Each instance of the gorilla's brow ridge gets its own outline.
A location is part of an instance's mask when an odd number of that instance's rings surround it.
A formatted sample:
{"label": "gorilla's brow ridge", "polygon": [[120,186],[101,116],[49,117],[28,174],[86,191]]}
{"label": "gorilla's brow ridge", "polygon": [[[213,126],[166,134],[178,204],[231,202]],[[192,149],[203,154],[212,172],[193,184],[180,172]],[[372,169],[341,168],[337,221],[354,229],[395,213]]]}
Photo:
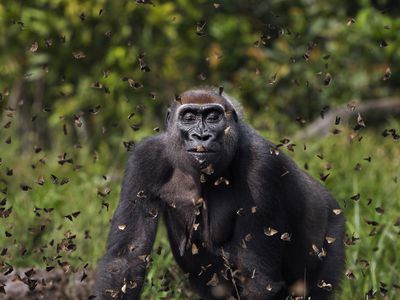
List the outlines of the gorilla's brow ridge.
{"label": "gorilla's brow ridge", "polygon": [[217,103],[207,104],[195,104],[189,103],[191,104],[183,104],[178,107],[176,114],[179,115],[181,111],[186,109],[189,108],[199,108],[206,107],[204,108],[210,107],[210,108],[214,106],[218,106],[219,107],[225,112],[227,111],[225,107],[222,105]]}

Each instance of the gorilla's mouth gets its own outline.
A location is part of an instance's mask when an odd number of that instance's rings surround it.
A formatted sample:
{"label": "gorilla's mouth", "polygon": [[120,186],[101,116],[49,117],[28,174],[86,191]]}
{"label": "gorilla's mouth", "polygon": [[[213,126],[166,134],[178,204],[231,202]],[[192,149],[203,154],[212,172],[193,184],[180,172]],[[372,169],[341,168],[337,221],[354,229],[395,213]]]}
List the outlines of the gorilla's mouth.
{"label": "gorilla's mouth", "polygon": [[206,149],[205,147],[201,146],[199,147],[190,149],[186,152],[188,152],[192,154],[215,154],[216,152],[210,149]]}
{"label": "gorilla's mouth", "polygon": [[215,157],[215,152],[200,152],[202,153],[196,152],[191,152],[189,151],[190,156],[194,159],[199,163],[201,168],[205,167],[205,164],[208,164],[213,157]]}
{"label": "gorilla's mouth", "polygon": [[186,151],[202,166],[206,163],[210,161],[211,157],[213,157],[216,153],[216,152],[210,149],[207,149],[203,146],[197,146],[196,148],[192,148]]}

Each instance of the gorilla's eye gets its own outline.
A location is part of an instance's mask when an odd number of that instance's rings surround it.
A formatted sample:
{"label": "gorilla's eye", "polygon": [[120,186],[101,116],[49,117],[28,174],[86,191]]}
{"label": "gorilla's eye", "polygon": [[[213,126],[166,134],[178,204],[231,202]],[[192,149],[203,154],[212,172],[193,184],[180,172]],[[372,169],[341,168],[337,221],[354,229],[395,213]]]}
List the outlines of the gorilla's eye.
{"label": "gorilla's eye", "polygon": [[183,114],[182,118],[183,122],[187,123],[191,123],[195,121],[196,119],[196,115],[194,113],[190,112],[187,112]]}
{"label": "gorilla's eye", "polygon": [[213,123],[214,122],[218,122],[221,118],[222,114],[218,112],[214,111],[210,112],[207,116],[206,121],[209,122]]}

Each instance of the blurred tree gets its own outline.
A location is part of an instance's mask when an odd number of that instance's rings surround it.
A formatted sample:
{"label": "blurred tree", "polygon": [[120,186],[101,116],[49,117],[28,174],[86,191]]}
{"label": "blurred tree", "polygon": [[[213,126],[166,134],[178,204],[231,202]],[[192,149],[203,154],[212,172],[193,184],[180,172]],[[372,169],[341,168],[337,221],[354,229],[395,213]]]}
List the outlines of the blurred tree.
{"label": "blurred tree", "polygon": [[150,133],[151,128],[161,127],[164,108],[176,93],[196,85],[223,85],[227,91],[240,98],[255,126],[261,129],[272,129],[287,134],[334,106],[356,99],[369,99],[398,94],[398,74],[400,37],[397,33],[400,29],[400,21],[394,1],[318,1],[314,0],[278,1],[223,1],[213,2],[201,0],[189,1],[156,1],[152,4],[141,4],[137,1],[44,1],[7,1],[0,4],[0,104],[2,108],[16,109],[15,126],[23,139],[23,144],[62,145],[64,140],[56,138],[66,134],[72,142],[87,142],[95,149],[104,138],[111,145],[122,145],[121,141],[130,137],[129,129],[145,128],[132,136],[137,138]]}

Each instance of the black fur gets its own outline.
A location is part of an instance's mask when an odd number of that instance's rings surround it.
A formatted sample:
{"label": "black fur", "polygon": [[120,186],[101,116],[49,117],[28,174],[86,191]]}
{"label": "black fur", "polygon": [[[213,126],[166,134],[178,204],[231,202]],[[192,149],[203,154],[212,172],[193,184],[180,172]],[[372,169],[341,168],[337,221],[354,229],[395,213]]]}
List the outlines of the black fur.
{"label": "black fur", "polygon": [[[177,114],[179,107],[188,104],[174,103],[167,122],[167,133],[143,140],[130,155],[121,193],[121,199],[112,221],[106,254],[100,263],[97,280],[96,291],[99,299],[139,299],[146,269],[147,257],[151,251],[159,218],[164,214],[172,251],[177,262],[184,272],[189,274],[189,279],[195,291],[204,299],[250,299],[284,299],[295,292],[317,299],[329,299],[333,293],[328,289],[336,290],[343,270],[344,260],[344,219],[342,214],[336,214],[332,211],[339,208],[338,204],[323,186],[300,169],[282,152],[276,153],[274,145],[260,136],[242,121],[236,105],[228,97],[209,90],[200,90],[198,96],[220,97],[225,105],[226,114],[222,129],[215,127],[215,135],[225,131],[215,142],[219,144],[218,160],[211,154],[199,164],[185,151],[187,143],[177,128],[180,120]],[[207,168],[208,157],[214,158],[213,173]],[[213,129],[205,124],[202,133]],[[196,99],[189,98],[184,101],[196,103]]]}

